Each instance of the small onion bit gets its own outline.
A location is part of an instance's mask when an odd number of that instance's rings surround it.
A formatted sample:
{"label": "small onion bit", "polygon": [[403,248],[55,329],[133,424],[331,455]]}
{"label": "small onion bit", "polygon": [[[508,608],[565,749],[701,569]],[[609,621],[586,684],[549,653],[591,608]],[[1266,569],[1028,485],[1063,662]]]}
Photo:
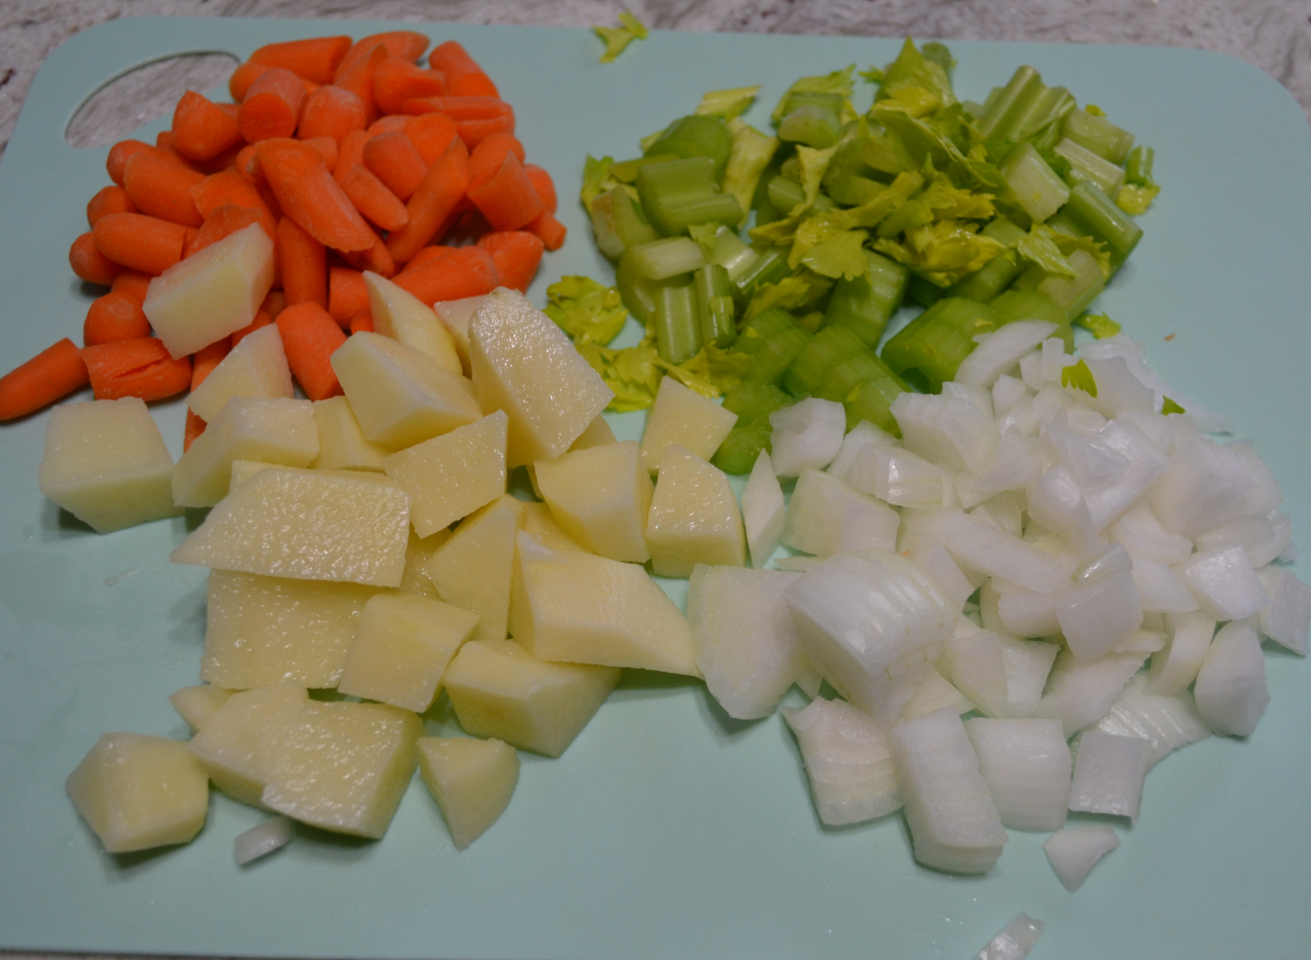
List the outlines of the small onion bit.
{"label": "small onion bit", "polygon": [[243,866],[267,855],[286,845],[293,839],[295,831],[293,821],[285,816],[278,816],[269,819],[237,836],[234,843],[234,852],[237,865]]}
{"label": "small onion bit", "polygon": [[975,956],[974,960],[1024,960],[1045,930],[1045,922],[1030,918],[1026,913],[1020,912]]}

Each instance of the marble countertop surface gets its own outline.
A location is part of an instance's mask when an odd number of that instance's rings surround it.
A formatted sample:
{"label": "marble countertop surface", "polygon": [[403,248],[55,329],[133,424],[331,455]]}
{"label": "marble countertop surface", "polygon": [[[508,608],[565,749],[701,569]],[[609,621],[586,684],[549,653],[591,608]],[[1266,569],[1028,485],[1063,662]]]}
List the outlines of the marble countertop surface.
{"label": "marble countertop surface", "polygon": [[[1178,46],[1207,49],[1235,56],[1268,72],[1291,92],[1311,120],[1311,5],[1305,0],[1045,0],[1017,3],[1006,0],[630,0],[628,7],[650,27],[673,30],[874,36]],[[151,15],[320,17],[324,18],[584,26],[613,23],[623,6],[613,0],[46,0],[6,0],[0,4],[0,152],[6,144],[37,69],[49,53],[75,33],[111,19]],[[177,97],[175,85],[152,114],[139,115],[126,127],[110,118],[98,142],[107,143],[171,108]],[[212,85],[217,78],[207,77],[201,87]]]}

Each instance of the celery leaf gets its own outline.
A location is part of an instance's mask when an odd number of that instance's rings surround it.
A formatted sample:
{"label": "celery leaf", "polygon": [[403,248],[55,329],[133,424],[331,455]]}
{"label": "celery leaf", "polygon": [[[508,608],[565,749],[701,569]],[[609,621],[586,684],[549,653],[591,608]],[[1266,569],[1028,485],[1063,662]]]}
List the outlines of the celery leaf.
{"label": "celery leaf", "polygon": [[1073,322],[1090,331],[1096,339],[1104,339],[1114,336],[1120,332],[1121,326],[1107,315],[1084,314]]}
{"label": "celery leaf", "polygon": [[1182,414],[1186,413],[1186,409],[1169,397],[1164,397],[1163,402],[1162,415],[1176,414]]}
{"label": "celery leaf", "polygon": [[1080,359],[1077,363],[1071,366],[1064,367],[1061,372],[1061,383],[1063,387],[1072,387],[1081,391],[1093,398],[1097,398],[1097,388],[1094,376],[1084,360]]}
{"label": "celery leaf", "polygon": [[834,279],[843,278],[851,280],[863,275],[868,269],[868,263],[863,252],[863,245],[868,235],[863,229],[836,233],[811,248],[800,258],[800,262],[821,276]]}
{"label": "celery leaf", "polygon": [[623,327],[628,315],[617,288],[607,287],[585,276],[566,276],[549,286],[547,292],[548,301],[544,312],[572,338],[577,346],[587,343],[607,344],[616,337]]}
{"label": "celery leaf", "polygon": [[600,59],[601,63],[613,62],[627,47],[633,40],[644,39],[648,36],[648,29],[631,12],[623,11],[618,15],[622,26],[617,28],[594,26],[593,30],[606,44],[606,50]]}
{"label": "celery leaf", "polygon": [[695,111],[696,114],[722,116],[726,121],[740,116],[749,109],[760,89],[760,85],[746,87],[728,89],[708,92],[703,95]]}

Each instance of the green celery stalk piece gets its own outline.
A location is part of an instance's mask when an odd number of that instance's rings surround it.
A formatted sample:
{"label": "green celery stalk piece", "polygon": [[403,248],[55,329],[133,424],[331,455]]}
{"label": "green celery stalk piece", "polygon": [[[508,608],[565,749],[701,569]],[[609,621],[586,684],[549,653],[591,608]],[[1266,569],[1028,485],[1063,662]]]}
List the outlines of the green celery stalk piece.
{"label": "green celery stalk piece", "polygon": [[1078,318],[1074,322],[1090,332],[1097,339],[1104,339],[1114,336],[1120,332],[1122,328],[1119,324],[1107,315],[1103,314],[1098,315],[1085,313]]}
{"label": "green celery stalk piece", "polygon": [[814,92],[826,92],[839,94],[846,100],[850,98],[854,87],[853,75],[855,68],[854,64],[821,76],[803,77],[794,82],[780,100],[770,118],[776,124],[780,123],[786,114],[789,97],[795,93]]}
{"label": "green celery stalk piece", "polygon": [[671,364],[680,364],[692,358],[701,348],[701,325],[697,303],[695,286],[690,283],[664,285],[660,290],[656,305],[654,321],[657,351],[661,359]]}
{"label": "green celery stalk piece", "polygon": [[738,415],[738,425],[744,425],[769,416],[772,412],[794,403],[795,399],[773,384],[744,380],[724,394],[723,404],[724,408]]}
{"label": "green celery stalk piece", "polygon": [[719,116],[728,121],[740,116],[751,107],[760,89],[759,85],[707,92],[703,95],[694,113]]}
{"label": "green celery stalk piece", "polygon": [[659,239],[631,248],[629,252],[634,268],[642,276],[652,280],[664,280],[690,273],[701,268],[706,263],[701,246],[689,237],[680,236]]}
{"label": "green celery stalk piece", "polygon": [[1071,195],[1071,190],[1031,144],[1022,141],[1012,149],[1001,166],[1001,174],[1017,205],[1036,222],[1045,221],[1064,205]]}
{"label": "green celery stalk piece", "polygon": [[1071,110],[1064,118],[1063,124],[1065,136],[1112,163],[1122,164],[1133,145],[1134,135],[1112,123],[1103,116],[1087,111]]}
{"label": "green celery stalk piece", "polygon": [[839,280],[834,288],[826,310],[824,323],[826,327],[845,327],[855,332],[868,347],[875,347],[881,338],[888,321],[901,305],[905,295],[909,274],[908,268],[869,249],[863,251],[867,270],[859,277]]}
{"label": "green celery stalk piece", "polygon": [[1052,151],[1068,162],[1070,169],[1070,177],[1076,180],[1087,180],[1102,190],[1108,197],[1115,198],[1125,181],[1125,169],[1104,159],[1071,139],[1065,138],[1056,144]]}
{"label": "green celery stalk piece", "polygon": [[1068,258],[1077,275],[1073,280],[1049,274],[1038,266],[1032,266],[1014,282],[1015,289],[1035,289],[1049,297],[1065,310],[1066,316],[1071,322],[1083,313],[1105,286],[1105,277],[1096,259],[1084,250],[1075,250]]}
{"label": "green celery stalk piece", "polygon": [[772,426],[767,416],[746,424],[738,423],[734,425],[711,459],[713,465],[730,475],[742,475],[750,473],[761,451],[771,452],[770,440],[772,435]]}
{"label": "green celery stalk piece", "polygon": [[713,343],[721,348],[730,346],[737,336],[735,303],[733,297],[733,288],[727,269],[721,265],[707,262],[694,275],[701,326],[701,338],[703,343]]}
{"label": "green celery stalk piece", "polygon": [[846,419],[846,430],[850,431],[861,422],[867,421],[898,438],[902,436],[900,427],[890,409],[897,396],[908,390],[903,382],[893,375],[876,377],[861,383],[850,397],[843,402]]}
{"label": "green celery stalk piece", "polygon": [[648,35],[648,28],[631,13],[627,11],[620,11],[619,18],[622,26],[617,28],[594,25],[593,30],[606,43],[606,49],[600,59],[602,63],[613,62],[634,40],[645,39]]}
{"label": "green celery stalk piece", "polygon": [[1062,307],[1045,294],[1037,290],[1021,290],[1012,288],[1003,292],[989,302],[996,315],[998,326],[1021,320],[1038,319],[1056,324],[1057,328],[1053,335],[1062,338],[1067,353],[1073,352],[1074,346],[1073,332],[1070,320]]}
{"label": "green celery stalk piece", "polygon": [[724,118],[718,115],[704,114],[693,114],[676,119],[649,147],[644,148],[644,156],[671,155],[684,158],[707,157],[714,161],[714,179],[717,185],[722,183],[733,146],[733,137]]}
{"label": "green celery stalk piece", "polygon": [[588,208],[597,244],[602,253],[614,262],[620,260],[628,250],[657,240],[659,236],[655,229],[643,219],[641,209],[624,185],[620,184],[594,199]]}
{"label": "green celery stalk piece", "polygon": [[919,370],[933,392],[939,392],[942,383],[953,379],[960,364],[976,347],[975,336],[990,332],[997,328],[996,313],[990,306],[958,298],[945,298],[936,302],[895,335],[883,348],[882,358],[894,373],[903,374],[911,370]]}
{"label": "green celery stalk piece", "polygon": [[798,352],[787,369],[783,379],[783,387],[794,396],[801,397],[818,395],[834,368],[852,356],[867,350],[864,342],[850,329],[843,327],[825,327],[813,335]]}
{"label": "green celery stalk piece", "polygon": [[751,209],[753,199],[763,174],[773,159],[781,142],[778,138],[765,135],[740,119],[733,119],[728,124],[733,136],[733,144],[724,176],[723,189],[725,193],[735,198],[744,212],[743,221],[746,217],[745,212]]}

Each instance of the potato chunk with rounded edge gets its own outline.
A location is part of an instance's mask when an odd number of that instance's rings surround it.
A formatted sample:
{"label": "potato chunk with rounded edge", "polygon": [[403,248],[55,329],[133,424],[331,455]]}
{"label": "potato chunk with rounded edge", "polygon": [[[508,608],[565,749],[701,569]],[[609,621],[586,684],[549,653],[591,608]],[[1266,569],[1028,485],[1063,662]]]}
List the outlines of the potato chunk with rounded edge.
{"label": "potato chunk with rounded edge", "polygon": [[520,764],[516,750],[499,739],[481,740],[470,738],[423,738],[418,741],[420,773],[437,802],[450,831],[455,848],[462,850],[484,833],[506,809],[517,784]]}
{"label": "potato chunk with rounded edge", "polygon": [[648,415],[641,443],[643,467],[650,472],[656,471],[665,452],[669,447],[677,445],[705,460],[710,460],[738,420],[738,416],[712,400],[692,390],[671,377],[667,376],[662,379],[653,405]]}
{"label": "potato chunk with rounded edge", "polygon": [[645,538],[646,520],[653,492],[650,476],[642,466],[640,448],[636,441],[628,440],[567,452],[555,460],[536,462],[537,485],[555,520],[573,539],[594,553],[614,560],[642,563],[651,557]]}
{"label": "potato chunk with rounded edge", "polygon": [[506,491],[507,475],[505,456],[508,419],[503,412],[497,411],[481,419],[393,454],[383,461],[387,476],[408,490],[415,497],[410,519],[420,537],[427,537],[459,520],[502,495]]}
{"label": "potato chunk with rounded edge", "polygon": [[723,471],[679,446],[670,446],[661,460],[657,483],[648,515],[646,538],[651,551],[653,569],[657,576],[688,578],[696,564],[735,566],[745,566],[746,539],[738,503]]}

